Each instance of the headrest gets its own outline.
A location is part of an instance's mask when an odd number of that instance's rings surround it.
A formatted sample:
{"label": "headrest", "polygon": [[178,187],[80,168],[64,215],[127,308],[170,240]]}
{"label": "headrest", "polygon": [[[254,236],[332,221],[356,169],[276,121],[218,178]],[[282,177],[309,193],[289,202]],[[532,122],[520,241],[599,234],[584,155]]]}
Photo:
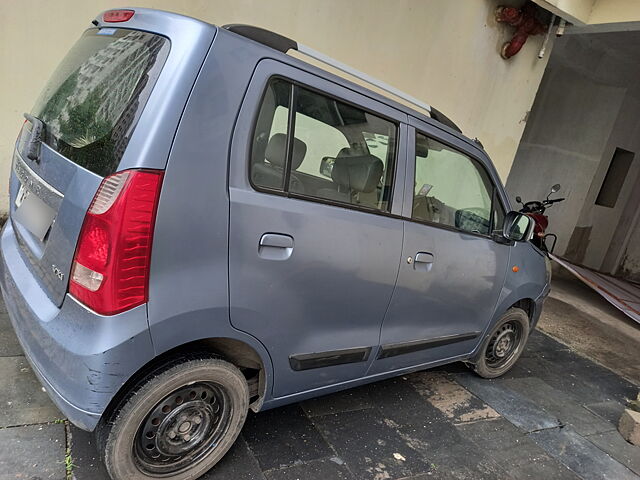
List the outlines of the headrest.
{"label": "headrest", "polygon": [[336,158],[332,171],[332,178],[334,182],[341,186],[346,187],[354,191],[368,193],[374,191],[377,187],[383,173],[384,168],[383,161],[372,155],[362,155],[358,156],[349,156]]}
{"label": "headrest", "polygon": [[[279,167],[284,167],[286,155],[286,146],[287,138],[286,134],[281,133],[277,133],[270,138],[265,151],[265,157],[268,162]],[[297,170],[303,161],[306,154],[307,147],[304,142],[294,137],[292,161],[292,170]]]}

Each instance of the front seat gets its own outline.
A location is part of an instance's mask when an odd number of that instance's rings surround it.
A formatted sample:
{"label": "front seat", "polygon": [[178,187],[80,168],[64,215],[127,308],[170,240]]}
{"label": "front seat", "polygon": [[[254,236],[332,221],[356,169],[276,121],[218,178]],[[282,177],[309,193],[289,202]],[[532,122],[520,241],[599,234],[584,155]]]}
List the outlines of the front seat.
{"label": "front seat", "polygon": [[350,156],[338,156],[335,161],[332,171],[332,179],[337,188],[333,189],[329,188],[322,189],[318,192],[321,197],[345,203],[358,204],[373,208],[377,208],[377,202],[365,201],[360,198],[360,194],[374,192],[378,186],[384,170],[383,162],[378,158],[369,154],[364,155]]}
{"label": "front seat", "polygon": [[[277,133],[270,138],[265,151],[265,162],[253,164],[252,175],[253,182],[259,186],[270,188],[279,189],[283,188],[284,169],[286,160],[286,148],[287,138],[286,134]],[[302,163],[306,154],[307,148],[306,144],[297,138],[294,138],[292,160],[292,170],[290,178],[290,191],[304,193],[304,188],[302,183],[294,173]]]}

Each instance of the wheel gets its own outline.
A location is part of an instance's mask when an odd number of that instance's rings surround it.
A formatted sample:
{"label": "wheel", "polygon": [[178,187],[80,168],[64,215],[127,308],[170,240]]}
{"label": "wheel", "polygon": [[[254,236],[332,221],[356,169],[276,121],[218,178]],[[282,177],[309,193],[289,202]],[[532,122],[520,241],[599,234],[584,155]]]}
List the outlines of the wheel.
{"label": "wheel", "polygon": [[478,375],[484,378],[496,378],[506,373],[516,362],[522,353],[527,342],[529,331],[529,320],[527,315],[521,308],[511,308],[501,318],[483,342],[477,358],[473,361],[473,368]]}
{"label": "wheel", "polygon": [[97,432],[98,444],[103,447],[103,459],[108,472],[113,480],[145,480],[156,478],[175,480],[196,479],[216,464],[234,443],[244,423],[248,412],[249,394],[247,383],[241,372],[232,364],[216,358],[194,358],[170,365],[148,376],[127,399],[111,421],[101,426]]}

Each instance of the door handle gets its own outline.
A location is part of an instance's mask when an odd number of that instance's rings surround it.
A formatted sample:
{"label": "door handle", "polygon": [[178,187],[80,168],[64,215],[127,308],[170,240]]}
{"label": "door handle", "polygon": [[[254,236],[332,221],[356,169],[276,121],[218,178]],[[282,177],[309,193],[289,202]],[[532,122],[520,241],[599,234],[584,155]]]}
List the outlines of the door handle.
{"label": "door handle", "polygon": [[429,253],[423,252],[418,252],[415,256],[414,265],[414,269],[420,269],[430,271],[433,265],[434,259],[434,255]]}
{"label": "door handle", "polygon": [[434,259],[434,258],[433,254],[422,252],[418,252],[415,257],[415,263],[420,263],[429,264],[433,263]]}
{"label": "door handle", "polygon": [[289,235],[269,233],[264,233],[260,240],[259,245],[265,247],[288,248],[293,248],[293,238]]}
{"label": "door handle", "polygon": [[284,234],[266,233],[261,236],[259,243],[258,254],[261,258],[269,260],[287,260],[292,254],[294,243],[293,237]]}

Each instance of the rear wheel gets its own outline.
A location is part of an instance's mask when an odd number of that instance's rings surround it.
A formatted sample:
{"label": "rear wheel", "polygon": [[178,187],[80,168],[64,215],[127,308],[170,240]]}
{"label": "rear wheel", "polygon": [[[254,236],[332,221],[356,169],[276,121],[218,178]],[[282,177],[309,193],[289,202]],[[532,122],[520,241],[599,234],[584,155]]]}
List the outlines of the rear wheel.
{"label": "rear wheel", "polygon": [[196,479],[216,464],[224,455],[235,441],[245,421],[248,409],[249,393],[245,378],[236,367],[220,359],[208,358],[198,358],[175,364],[147,378],[116,414],[106,431],[97,432],[104,442],[104,462],[111,477],[115,480],[138,480],[156,478],[176,480]]}
{"label": "rear wheel", "polygon": [[477,374],[485,378],[495,378],[504,374],[512,368],[522,353],[527,342],[529,331],[529,320],[527,315],[521,308],[511,308],[501,318],[485,339],[482,345],[477,358],[473,361],[473,367]]}

